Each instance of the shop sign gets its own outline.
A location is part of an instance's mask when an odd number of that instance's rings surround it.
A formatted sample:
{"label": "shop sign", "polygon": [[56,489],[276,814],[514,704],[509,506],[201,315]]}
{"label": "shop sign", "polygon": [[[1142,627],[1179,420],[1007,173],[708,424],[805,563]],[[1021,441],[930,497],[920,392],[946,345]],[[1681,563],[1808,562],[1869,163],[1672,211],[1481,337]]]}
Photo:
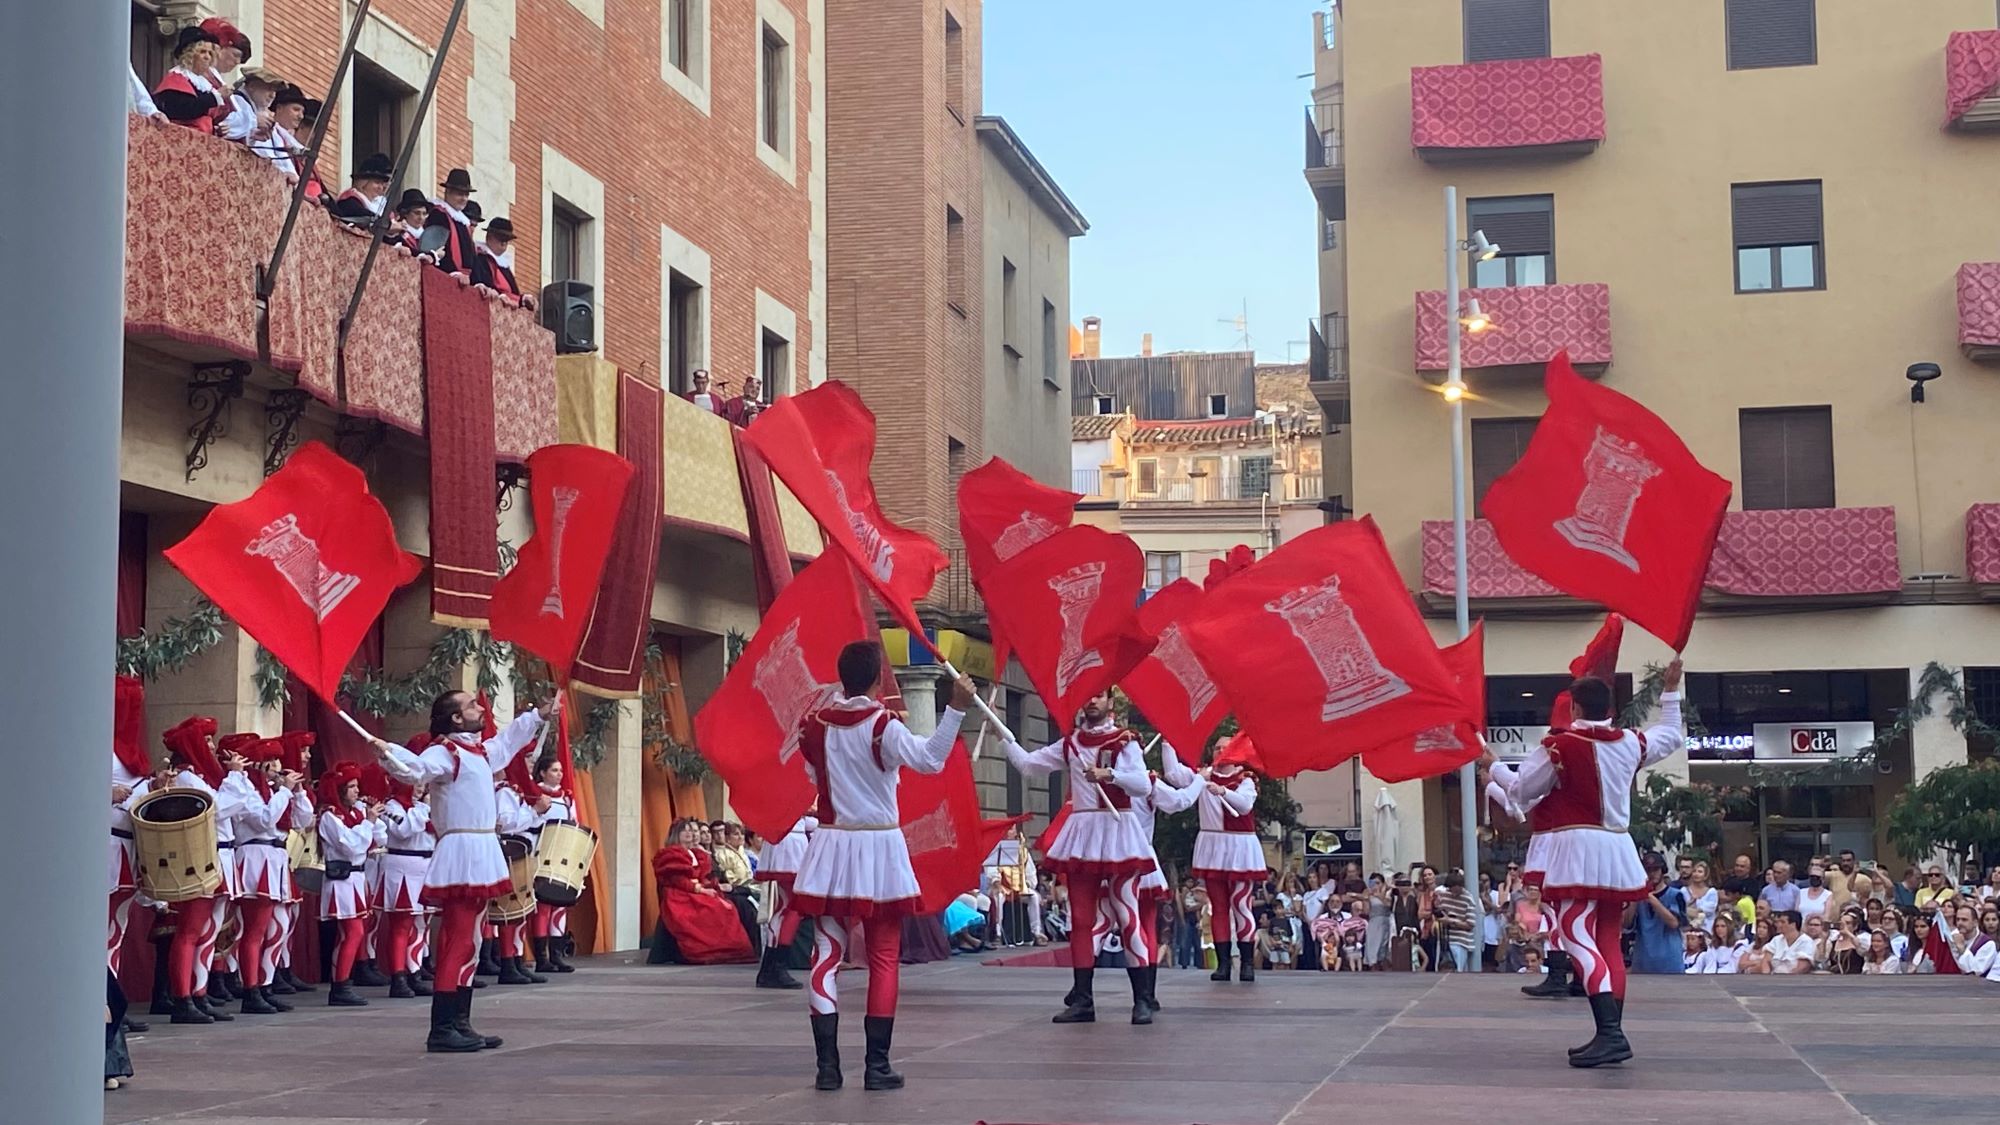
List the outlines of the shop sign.
{"label": "shop sign", "polygon": [[1753,727],[1754,755],[1758,760],[1809,760],[1855,756],[1872,743],[1876,735],[1875,726],[1869,722],[1827,722],[1823,723],[1805,723],[1757,724]]}

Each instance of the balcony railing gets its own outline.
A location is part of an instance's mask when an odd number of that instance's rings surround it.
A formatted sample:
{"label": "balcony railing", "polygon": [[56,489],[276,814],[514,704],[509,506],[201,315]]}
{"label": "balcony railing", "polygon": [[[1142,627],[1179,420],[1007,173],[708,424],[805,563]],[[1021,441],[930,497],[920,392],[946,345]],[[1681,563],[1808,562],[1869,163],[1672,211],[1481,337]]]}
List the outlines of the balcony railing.
{"label": "balcony railing", "polygon": [[1347,319],[1343,313],[1327,313],[1317,322],[1309,322],[1309,382],[1320,383],[1337,381],[1344,382],[1348,377],[1348,362]]}
{"label": "balcony railing", "polygon": [[1202,476],[1187,474],[1163,475],[1152,492],[1134,492],[1127,500],[1140,504],[1157,503],[1197,504],[1223,502],[1256,502],[1262,500],[1267,489],[1272,500],[1282,502],[1323,499],[1323,477],[1321,473],[1274,473],[1262,484],[1234,475],[1213,474]]}
{"label": "balcony railing", "polygon": [[1411,71],[1412,145],[1425,160],[1442,161],[1521,156],[1568,156],[1592,152],[1606,137],[1601,56],[1592,54],[1572,57],[1516,59],[1415,68]]}
{"label": "balcony railing", "polygon": [[1346,218],[1346,181],[1342,147],[1343,100],[1336,95],[1327,100],[1309,104],[1305,110],[1305,176],[1320,206],[1322,218],[1326,220],[1342,220]]}
{"label": "balcony railing", "polygon": [[947,548],[948,566],[939,576],[928,597],[922,600],[923,607],[952,617],[973,618],[984,616],[984,605],[973,582],[966,551],[963,547]]}
{"label": "balcony railing", "polygon": [[1101,496],[1101,469],[1072,469],[1071,491],[1087,497]]}
{"label": "balcony railing", "polygon": [[2000,129],[2000,30],[1956,31],[1949,36],[1945,52],[1947,103],[1945,121],[1947,127],[1967,131]]}
{"label": "balcony railing", "polygon": [[[1598,284],[1480,288],[1463,290],[1464,299],[1476,298],[1493,323],[1486,331],[1462,334],[1462,367],[1469,369],[1533,366],[1537,369],[1565,347],[1574,363],[1587,374],[1597,373],[1612,360],[1609,286]],[[1447,321],[1442,290],[1415,294],[1415,366],[1418,371],[1441,373],[1448,368]]]}
{"label": "balcony railing", "polygon": [[2000,362],[2000,261],[1962,264],[1957,275],[1957,309],[1961,350],[1970,359],[1985,362]]}

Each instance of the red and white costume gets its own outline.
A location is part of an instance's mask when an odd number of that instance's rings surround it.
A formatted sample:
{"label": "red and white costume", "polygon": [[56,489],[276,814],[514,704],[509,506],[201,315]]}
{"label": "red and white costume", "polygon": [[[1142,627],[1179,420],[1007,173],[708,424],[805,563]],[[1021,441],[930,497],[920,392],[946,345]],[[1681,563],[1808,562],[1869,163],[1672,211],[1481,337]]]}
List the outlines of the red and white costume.
{"label": "red and white costume", "polygon": [[837,972],[847,955],[849,921],[862,923],[869,973],[867,1012],[869,1017],[893,1018],[897,996],[902,918],[918,912],[920,890],[899,823],[898,793],[900,768],[935,775],[944,769],[964,716],[948,707],[929,737],[919,737],[875,699],[865,696],[839,698],[804,721],[800,747],[819,796],[813,813],[817,821],[793,881],[793,908],[803,915],[832,920],[817,925],[808,992],[810,1011],[825,1016],[838,1012]]}
{"label": "red and white costume", "polygon": [[[518,756],[504,769],[495,791],[496,829],[500,837],[512,837],[527,845],[532,852],[542,819],[523,794],[534,785],[526,760]],[[529,915],[498,923],[496,956],[504,963],[525,956]],[[504,972],[500,983],[515,983]]]}
{"label": "red and white costume", "polygon": [[1637,773],[1681,750],[1684,743],[1679,692],[1663,693],[1661,723],[1640,732],[1621,730],[1606,722],[1576,720],[1569,730],[1552,733],[1517,767],[1495,762],[1491,776],[1507,800],[1526,813],[1533,833],[1523,868],[1523,880],[1538,887],[1556,912],[1559,945],[1569,954],[1588,993],[1624,996],[1625,970],[1619,942],[1622,906],[1645,898],[1648,882],[1629,832],[1632,794]]}
{"label": "red and white costume", "polygon": [[385,838],[379,822],[372,823],[367,819],[365,808],[359,803],[341,808],[337,796],[328,799],[317,822],[323,859],[330,865],[338,861],[349,865],[349,873],[342,879],[329,874],[324,879],[321,897],[321,920],[364,919],[371,908],[366,875],[368,853]]}
{"label": "red and white costume", "polygon": [[130,793],[142,785],[152,773],[152,763],[143,748],[144,705],[142,680],[121,675],[116,682],[114,709],[114,736],[110,781],[128,791],[127,799],[111,803],[108,876],[109,908],[107,944],[108,965],[114,977],[118,971],[132,903],[138,892],[137,864],[132,821],[128,809]]}
{"label": "red and white costume", "polygon": [[[213,799],[218,846],[217,869],[222,881],[213,895],[172,904],[175,930],[169,953],[169,986],[171,995],[177,999],[196,997],[205,998],[216,942],[228,905],[230,885],[234,878],[233,847],[220,844],[235,815],[235,804],[248,783],[240,790],[230,785],[214,752],[213,739],[218,725],[212,717],[194,715],[163,734],[163,741],[174,758],[184,764],[174,778],[173,787],[196,789]],[[128,810],[152,790],[151,778],[135,786],[127,804]]]}
{"label": "red and white costume", "polygon": [[[290,899],[292,888],[284,833],[276,827],[293,803],[293,791],[287,786],[274,787],[259,769],[244,775],[254,790],[238,809],[235,820],[237,884],[240,892],[236,905],[241,923],[234,957],[244,985],[253,990],[271,984],[275,966],[271,948],[274,912]],[[252,763],[278,761],[282,756],[282,743],[276,739],[262,739],[240,752]]]}
{"label": "red and white costume", "polygon": [[[549,807],[540,814],[538,822],[530,829],[539,851],[541,829],[551,824],[577,824],[573,798],[561,787],[552,788],[536,781],[537,790],[549,800]],[[538,941],[559,939],[567,935],[567,907],[539,900],[529,921],[529,937]],[[553,968],[558,962],[549,962]],[[538,955],[538,962],[545,959]]]}
{"label": "red and white costume", "polygon": [[[1194,807],[1206,790],[1206,782],[1178,758],[1170,745],[1162,750],[1163,774],[1151,775],[1150,791],[1133,804],[1147,840],[1153,839],[1156,814],[1171,814]],[[1138,886],[1141,924],[1138,928],[1140,944],[1134,951],[1141,965],[1157,965],[1162,962],[1169,947],[1159,939],[1159,904],[1173,899],[1173,891],[1158,863],[1156,852],[1153,869],[1140,878]],[[1110,922],[1099,910],[1100,926]]]}
{"label": "red and white costume", "polygon": [[1266,862],[1253,811],[1257,795],[1256,778],[1239,768],[1231,775],[1220,755],[1207,783],[1200,788],[1197,805],[1200,827],[1193,853],[1191,873],[1204,881],[1213,909],[1211,917],[1211,938],[1219,947],[1227,941],[1241,945],[1256,941],[1255,924],[1250,905],[1251,889],[1265,876]]}
{"label": "red and white costume", "polygon": [[771,883],[773,897],[765,935],[767,947],[787,947],[793,939],[801,916],[794,905],[792,894],[795,878],[804,859],[810,835],[818,826],[818,820],[810,815],[797,821],[785,835],[776,841],[762,841],[754,877],[757,881]]}
{"label": "red and white costume", "polygon": [[[266,947],[272,973],[266,980],[275,980],[280,976],[286,977],[288,983],[300,983],[290,973],[293,936],[302,907],[304,892],[294,879],[288,879],[289,895],[274,909],[266,940]],[[316,817],[310,785],[302,785],[293,793],[291,802],[281,815],[275,827],[279,835],[287,838],[291,832],[316,833]],[[308,731],[291,731],[280,735],[281,759],[284,768],[303,777],[308,776],[308,750],[316,741],[316,734]]]}

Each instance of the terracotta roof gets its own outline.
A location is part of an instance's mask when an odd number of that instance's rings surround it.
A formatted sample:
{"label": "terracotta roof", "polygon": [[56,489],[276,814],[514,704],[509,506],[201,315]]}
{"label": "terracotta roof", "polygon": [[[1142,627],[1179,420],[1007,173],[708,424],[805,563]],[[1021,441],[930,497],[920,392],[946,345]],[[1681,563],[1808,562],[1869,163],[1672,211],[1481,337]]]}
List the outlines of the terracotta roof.
{"label": "terracotta roof", "polygon": [[[1273,432],[1269,422],[1252,418],[1193,421],[1147,421],[1138,423],[1130,439],[1133,443],[1230,444],[1269,440]],[[1310,416],[1278,415],[1277,434],[1282,437],[1318,437],[1322,430],[1321,418],[1316,414]]]}
{"label": "terracotta roof", "polygon": [[1072,439],[1082,441],[1107,439],[1112,436],[1119,426],[1128,420],[1128,416],[1122,413],[1098,415],[1075,415],[1072,419]]}

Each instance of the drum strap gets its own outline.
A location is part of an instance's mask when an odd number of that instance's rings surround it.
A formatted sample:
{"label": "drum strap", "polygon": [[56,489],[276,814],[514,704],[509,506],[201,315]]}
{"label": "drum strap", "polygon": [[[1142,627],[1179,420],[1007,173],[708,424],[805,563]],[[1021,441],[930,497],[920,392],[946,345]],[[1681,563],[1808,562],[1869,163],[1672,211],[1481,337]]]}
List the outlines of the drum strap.
{"label": "drum strap", "polygon": [[427,859],[433,857],[433,852],[429,850],[403,849],[387,848],[387,854],[393,856]]}
{"label": "drum strap", "polygon": [[134,834],[131,831],[114,828],[110,830],[112,836],[123,839],[130,840],[135,840]]}

